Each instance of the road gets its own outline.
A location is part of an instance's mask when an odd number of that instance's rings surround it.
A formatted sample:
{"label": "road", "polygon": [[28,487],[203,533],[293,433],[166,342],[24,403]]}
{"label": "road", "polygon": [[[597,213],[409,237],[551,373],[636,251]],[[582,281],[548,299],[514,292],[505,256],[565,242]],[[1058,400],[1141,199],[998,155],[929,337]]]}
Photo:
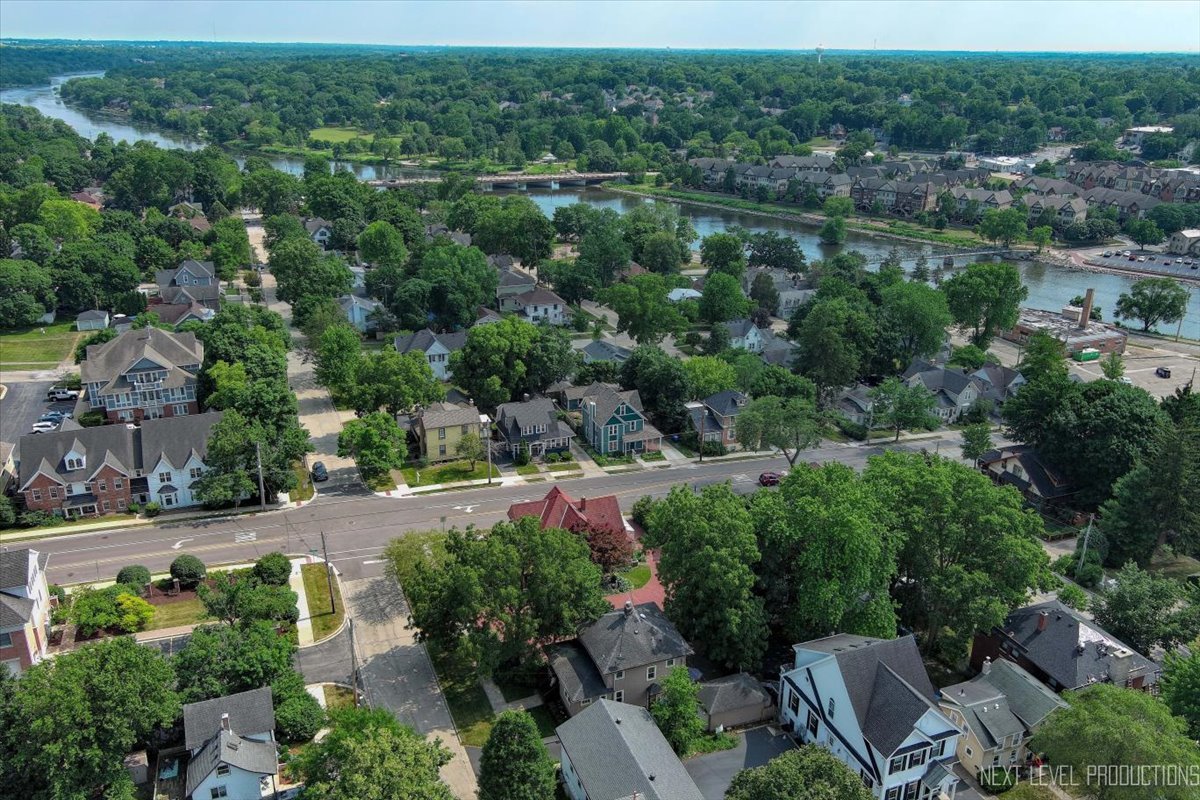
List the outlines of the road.
{"label": "road", "polygon": [[[326,534],[330,559],[348,581],[378,574],[379,555],[388,541],[406,531],[469,526],[487,527],[504,518],[511,503],[543,497],[551,485],[543,484],[505,487],[498,486],[405,497],[378,497],[355,485],[343,485],[298,509],[258,514],[163,523],[158,525],[82,533],[21,542],[49,555],[48,579],[61,584],[111,579],[122,566],[137,563],[162,573],[180,553],[195,554],[207,563],[243,563],[275,550],[291,553],[320,552],[322,531]],[[564,488],[575,496],[617,495],[626,513],[640,495],[664,496],[674,484],[700,486],[729,481],[740,491],[752,490],[761,471],[787,469],[783,457],[710,462],[565,481]],[[829,444],[802,454],[803,461],[836,461],[859,468],[883,447]],[[959,434],[948,431],[938,438],[898,444],[897,450],[941,449],[957,455]]]}

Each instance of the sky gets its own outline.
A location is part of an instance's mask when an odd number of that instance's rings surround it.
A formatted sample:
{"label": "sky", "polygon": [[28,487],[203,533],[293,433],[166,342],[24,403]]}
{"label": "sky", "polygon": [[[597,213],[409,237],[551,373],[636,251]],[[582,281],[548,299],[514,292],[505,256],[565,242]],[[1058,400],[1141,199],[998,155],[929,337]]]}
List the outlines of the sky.
{"label": "sky", "polygon": [[1200,52],[1200,0],[957,0],[762,2],[751,0],[714,2],[565,0],[460,0],[393,2],[358,0],[4,0],[0,9],[0,38],[33,38],[303,42],[422,45],[747,49],[810,49],[820,44],[830,49],[1017,51]]}

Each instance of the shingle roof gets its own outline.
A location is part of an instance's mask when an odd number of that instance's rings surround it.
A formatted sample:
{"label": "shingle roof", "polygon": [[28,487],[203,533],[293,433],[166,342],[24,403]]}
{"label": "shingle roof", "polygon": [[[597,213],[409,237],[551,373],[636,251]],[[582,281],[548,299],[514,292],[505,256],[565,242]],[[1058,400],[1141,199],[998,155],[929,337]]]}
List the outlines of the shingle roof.
{"label": "shingle roof", "polygon": [[85,359],[81,364],[81,374],[83,383],[107,382],[119,376],[140,360],[146,358],[161,363],[164,367],[199,364],[203,362],[204,347],[192,333],[172,333],[153,327],[126,331],[108,343],[88,346]]}
{"label": "shingle roof", "polygon": [[333,224],[327,220],[317,217],[313,217],[304,220],[304,226],[309,235],[314,234],[322,228],[326,228],[332,230]]}
{"label": "shingle roof", "polygon": [[566,302],[560,297],[550,290],[539,288],[522,293],[511,298],[512,301],[522,306],[529,305],[556,305],[565,306]]}
{"label": "shingle roof", "polygon": [[184,705],[183,710],[185,737],[185,748],[194,751],[214,736],[221,728],[222,714],[229,714],[229,729],[244,735],[255,735],[275,730],[275,719],[272,702],[272,691],[270,686]]}
{"label": "shingle roof", "polygon": [[1077,489],[1060,472],[1044,463],[1036,449],[1030,445],[1011,445],[987,451],[980,458],[981,466],[986,466],[999,461],[1013,459],[1019,464],[1024,474],[1023,479],[1008,471],[1001,474],[1001,479],[1013,485],[1023,492],[1032,489],[1043,499],[1054,499],[1074,493]]}
{"label": "shingle roof", "polygon": [[222,730],[207,741],[192,757],[188,763],[185,794],[190,796],[204,780],[222,763],[261,775],[274,775],[278,767],[278,757],[274,742],[261,742],[242,738],[235,732]]}
{"label": "shingle roof", "polygon": [[472,405],[460,405],[449,402],[439,402],[431,405],[421,413],[419,418],[423,427],[427,430],[464,425],[480,425],[480,411]]}
{"label": "shingle roof", "polygon": [[20,587],[26,587],[28,579],[30,553],[37,553],[29,548],[8,549],[0,549],[0,589],[6,589]]}
{"label": "shingle roof", "polygon": [[569,759],[590,800],[625,800],[636,795],[641,800],[703,800],[702,794],[656,725],[646,709],[603,699],[594,703],[556,729],[565,755]]}
{"label": "shingle roof", "polygon": [[582,403],[595,405],[593,413],[594,419],[600,424],[612,417],[618,408],[623,404],[627,405],[641,415],[643,414],[639,391],[635,390],[619,392],[604,384],[599,384],[597,391],[582,398]]}
{"label": "shingle roof", "polygon": [[139,430],[141,462],[144,469],[154,468],[160,456],[164,456],[174,467],[182,467],[193,451],[202,459],[206,456],[208,439],[213,427],[222,417],[222,412],[208,412],[201,414],[149,420],[144,420]]}
{"label": "shingle roof", "polygon": [[499,273],[498,284],[499,287],[507,287],[536,286],[536,279],[530,274],[516,268],[502,268]]}
{"label": "shingle roof", "polygon": [[99,310],[88,310],[77,315],[76,320],[78,322],[82,321],[83,322],[104,320],[108,319],[109,315],[107,311]]}
{"label": "shingle roof", "polygon": [[746,336],[755,326],[752,320],[745,318],[722,323],[730,333],[731,338],[740,338]]}
{"label": "shingle roof", "polygon": [[703,399],[704,404],[718,414],[725,416],[734,415],[745,406],[747,399],[745,395],[735,390],[725,390]]}
{"label": "shingle roof", "polygon": [[19,627],[30,621],[35,604],[32,599],[0,591],[0,629]]}
{"label": "shingle roof", "polygon": [[609,495],[576,501],[556,485],[543,499],[512,504],[508,511],[508,518],[513,521],[529,515],[539,517],[541,528],[555,527],[573,530],[580,526],[607,529],[623,533],[625,525],[616,495]]}
{"label": "shingle roof", "polygon": [[[509,442],[524,438],[529,441],[548,439],[572,437],[573,433],[569,427],[557,420],[557,412],[553,402],[546,398],[537,398],[527,401],[505,403],[496,408],[496,421],[497,427]],[[545,425],[547,430],[543,433],[523,437],[520,430],[533,427],[539,425]]]}
{"label": "shingle roof", "polygon": [[592,340],[581,350],[595,361],[613,361],[622,362],[628,359],[633,352],[629,349],[604,340]]}
{"label": "shingle roof", "polygon": [[673,658],[683,658],[692,653],[692,649],[655,603],[647,602],[617,610],[604,615],[594,622],[581,628],[577,638],[594,662],[602,675],[656,663]]}
{"label": "shingle roof", "polygon": [[1067,706],[1056,694],[1016,664],[1002,659],[990,665],[988,672],[978,675],[970,681],[947,687],[941,691],[943,702],[958,707],[968,725],[982,743],[989,748],[997,746],[1008,736],[1030,734],[1052,711]]}
{"label": "shingle roof", "polygon": [[560,684],[560,693],[570,702],[577,703],[587,699],[596,699],[608,693],[608,689],[595,664],[576,639],[548,646],[546,652],[550,667]]}
{"label": "shingle roof", "polygon": [[397,352],[402,354],[411,351],[428,352],[435,342],[439,343],[449,351],[453,352],[462,348],[466,342],[467,331],[461,331],[449,333],[435,333],[427,328],[411,334],[394,337],[393,346]]}
{"label": "shingle roof", "polygon": [[699,702],[712,715],[753,706],[760,708],[770,703],[770,698],[759,682],[747,673],[738,673],[702,683],[699,687]]}

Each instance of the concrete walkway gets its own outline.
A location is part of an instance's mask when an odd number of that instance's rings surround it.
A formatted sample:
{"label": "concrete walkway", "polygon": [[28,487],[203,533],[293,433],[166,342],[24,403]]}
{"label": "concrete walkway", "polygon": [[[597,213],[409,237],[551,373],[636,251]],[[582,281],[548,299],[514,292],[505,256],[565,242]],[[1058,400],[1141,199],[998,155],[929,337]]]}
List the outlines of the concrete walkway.
{"label": "concrete walkway", "polygon": [[498,715],[508,710],[525,711],[543,705],[544,701],[538,693],[511,702],[507,701],[497,684],[492,679],[484,679],[481,684],[494,713]]}
{"label": "concrete walkway", "polygon": [[296,593],[299,616],[296,624],[298,641],[298,645],[302,647],[314,643],[314,638],[311,620],[311,615],[301,569],[304,564],[311,563],[308,559],[293,559],[291,563],[292,569],[289,579],[289,588]]}

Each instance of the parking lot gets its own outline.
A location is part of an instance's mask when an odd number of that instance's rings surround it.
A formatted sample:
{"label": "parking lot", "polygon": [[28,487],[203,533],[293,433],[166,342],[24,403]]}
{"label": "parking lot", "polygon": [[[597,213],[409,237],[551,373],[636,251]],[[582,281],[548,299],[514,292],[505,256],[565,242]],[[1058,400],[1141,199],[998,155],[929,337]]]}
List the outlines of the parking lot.
{"label": "parking lot", "polygon": [[[1147,249],[1143,251],[1132,245],[1115,248],[1107,247],[1092,248],[1076,252],[1088,261],[1097,265],[1150,273],[1158,275],[1195,278],[1200,278],[1200,257],[1183,257],[1165,252],[1161,247]],[[1104,252],[1110,252],[1110,257],[1104,257]],[[1127,250],[1130,255],[1123,255]]]}
{"label": "parking lot", "polygon": [[[1130,341],[1124,356],[1125,376],[1134,385],[1142,388],[1157,398],[1168,396],[1191,381],[1195,370],[1200,366],[1200,359],[1180,353],[1142,346]],[[1080,363],[1071,360],[1070,371],[1087,381],[1104,378],[1100,361]],[[1171,378],[1157,376],[1156,371],[1161,366],[1170,370]]]}
{"label": "parking lot", "polygon": [[74,401],[52,402],[46,401],[46,393],[54,384],[53,380],[6,383],[7,391],[3,399],[0,399],[0,440],[15,443],[23,436],[29,434],[33,423],[43,414],[52,410],[68,413],[74,413]]}

